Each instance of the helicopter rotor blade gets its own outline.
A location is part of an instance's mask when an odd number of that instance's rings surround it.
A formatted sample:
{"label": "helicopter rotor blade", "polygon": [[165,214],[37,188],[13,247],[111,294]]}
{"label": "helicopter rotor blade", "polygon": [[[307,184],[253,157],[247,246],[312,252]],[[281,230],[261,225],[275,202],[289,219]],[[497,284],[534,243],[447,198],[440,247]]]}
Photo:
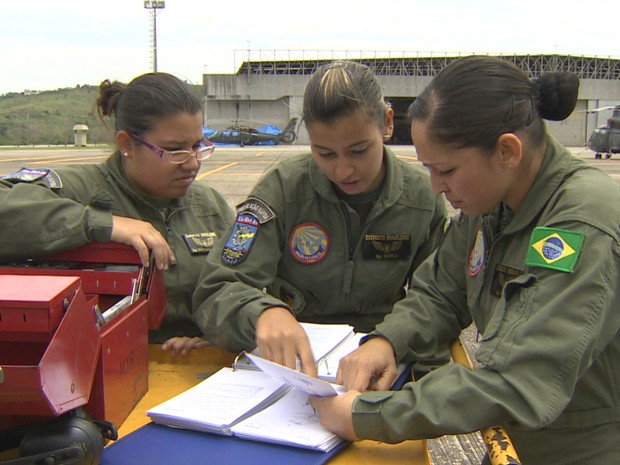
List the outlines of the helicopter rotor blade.
{"label": "helicopter rotor blade", "polygon": [[615,105],[613,106],[608,106],[591,109],[584,110],[580,110],[577,112],[594,113],[604,111],[619,109],[620,109],[620,105]]}

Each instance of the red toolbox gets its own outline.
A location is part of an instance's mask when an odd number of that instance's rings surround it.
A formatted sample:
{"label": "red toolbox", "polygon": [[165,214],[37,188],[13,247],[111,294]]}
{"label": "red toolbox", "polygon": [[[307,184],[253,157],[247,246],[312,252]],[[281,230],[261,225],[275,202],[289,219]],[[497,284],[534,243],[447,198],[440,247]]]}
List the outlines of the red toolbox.
{"label": "red toolbox", "polygon": [[28,263],[0,268],[0,431],[16,424],[26,423],[32,418],[57,416],[82,405],[92,417],[106,420],[119,426],[148,389],[148,330],[159,326],[166,311],[166,299],[162,273],[153,267],[143,268],[134,248],[114,243],[93,243],[84,247]]}

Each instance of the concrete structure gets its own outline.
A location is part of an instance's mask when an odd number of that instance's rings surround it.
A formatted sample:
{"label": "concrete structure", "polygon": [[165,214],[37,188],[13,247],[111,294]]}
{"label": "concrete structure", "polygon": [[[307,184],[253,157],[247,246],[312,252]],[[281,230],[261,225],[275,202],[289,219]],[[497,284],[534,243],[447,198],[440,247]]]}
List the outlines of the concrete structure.
{"label": "concrete structure", "polygon": [[81,147],[85,147],[87,144],[87,134],[89,129],[87,125],[78,123],[74,125],[73,130],[74,134],[75,146]]}
{"label": "concrete structure", "polygon": [[[221,129],[239,122],[259,125],[267,122],[282,128],[291,117],[300,116],[304,89],[310,74],[320,65],[338,59],[347,59],[364,63],[373,69],[379,80],[386,97],[395,110],[396,125],[392,143],[401,144],[411,143],[405,110],[439,70],[459,56],[393,56],[369,58],[346,56],[332,56],[328,58],[307,59],[309,52],[297,52],[301,59],[292,59],[291,52],[283,59],[274,53],[274,59],[269,59],[267,53],[259,51],[259,60],[253,60],[248,50],[248,59],[240,65],[236,74],[203,74],[205,106],[205,126],[216,129]],[[550,131],[566,146],[585,146],[588,138],[594,128],[603,124],[612,112],[587,113],[590,109],[620,104],[620,59],[550,55],[513,55],[500,57],[517,65],[533,78],[550,71],[573,71],[580,77],[581,81],[576,111],[564,122],[549,122]],[[298,130],[298,143],[303,144],[309,143],[303,124]]]}

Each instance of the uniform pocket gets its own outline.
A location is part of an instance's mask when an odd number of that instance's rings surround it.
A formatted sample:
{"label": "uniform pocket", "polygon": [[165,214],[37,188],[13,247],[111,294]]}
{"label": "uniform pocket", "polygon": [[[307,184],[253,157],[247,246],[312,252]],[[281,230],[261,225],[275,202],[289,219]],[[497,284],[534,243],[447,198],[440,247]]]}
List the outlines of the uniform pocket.
{"label": "uniform pocket", "polygon": [[493,309],[492,313],[484,330],[481,334],[480,340],[481,344],[477,353],[478,360],[484,365],[498,370],[502,368],[509,351],[516,326],[528,316],[537,291],[538,278],[532,274],[524,274],[513,279],[505,284],[501,295]]}

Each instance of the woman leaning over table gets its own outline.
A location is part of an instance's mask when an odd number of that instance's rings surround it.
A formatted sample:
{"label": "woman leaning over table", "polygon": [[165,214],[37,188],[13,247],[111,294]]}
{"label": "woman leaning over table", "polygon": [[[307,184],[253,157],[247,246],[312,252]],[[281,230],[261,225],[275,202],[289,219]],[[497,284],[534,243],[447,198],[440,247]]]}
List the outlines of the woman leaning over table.
{"label": "woman leaning over table", "polygon": [[[459,208],[463,215],[453,222],[435,256],[415,271],[412,289],[360,348],[341,362],[337,380],[352,390],[342,397],[310,400],[327,428],[351,440],[367,438],[390,442],[469,432],[499,424],[506,428],[524,465],[615,464],[620,456],[620,332],[620,187],[603,172],[574,157],[547,133],[543,119],[564,120],[574,109],[579,80],[568,73],[544,75],[534,82],[507,61],[488,57],[466,57],[446,66],[416,100],[411,108],[413,140],[420,160],[429,168],[434,191],[444,193],[454,208]],[[458,336],[472,321],[478,326],[480,345],[475,357],[483,366],[473,372],[460,365],[443,366],[397,392],[384,391],[394,377],[395,362],[410,359]]]}
{"label": "woman leaning over table", "polygon": [[4,262],[41,256],[81,246],[93,241],[114,241],[132,245],[138,252],[144,265],[148,266],[150,253],[159,269],[163,268],[168,307],[164,321],[159,329],[150,332],[150,343],[163,343],[162,348],[182,353],[204,344],[199,328],[193,323],[191,315],[191,297],[198,280],[199,271],[212,242],[232,223],[233,213],[222,196],[204,183],[194,182],[203,160],[213,152],[213,146],[203,136],[203,114],[201,98],[190,85],[167,73],[149,73],[137,77],[128,84],[106,80],[101,83],[97,103],[99,114],[105,123],[107,117],[113,118],[117,149],[104,163],[75,165],[52,170],[24,170],[0,179],[0,214],[3,218],[3,226],[0,230],[0,260]]}
{"label": "woman leaning over table", "polygon": [[[394,112],[385,100],[377,79],[368,67],[354,62],[335,62],[320,67],[310,78],[304,93],[303,118],[309,135],[311,152],[283,159],[260,179],[246,201],[237,207],[237,219],[230,232],[219,241],[208,258],[203,279],[195,294],[196,319],[210,341],[232,351],[251,349],[257,346],[264,357],[293,368],[298,357],[303,371],[315,374],[314,361],[306,335],[299,322],[351,324],[358,331],[369,332],[405,293],[411,273],[435,248],[443,231],[446,213],[444,199],[432,192],[428,174],[405,160],[398,159],[384,143],[392,135]],[[426,369],[446,360],[433,353],[428,356]]]}

